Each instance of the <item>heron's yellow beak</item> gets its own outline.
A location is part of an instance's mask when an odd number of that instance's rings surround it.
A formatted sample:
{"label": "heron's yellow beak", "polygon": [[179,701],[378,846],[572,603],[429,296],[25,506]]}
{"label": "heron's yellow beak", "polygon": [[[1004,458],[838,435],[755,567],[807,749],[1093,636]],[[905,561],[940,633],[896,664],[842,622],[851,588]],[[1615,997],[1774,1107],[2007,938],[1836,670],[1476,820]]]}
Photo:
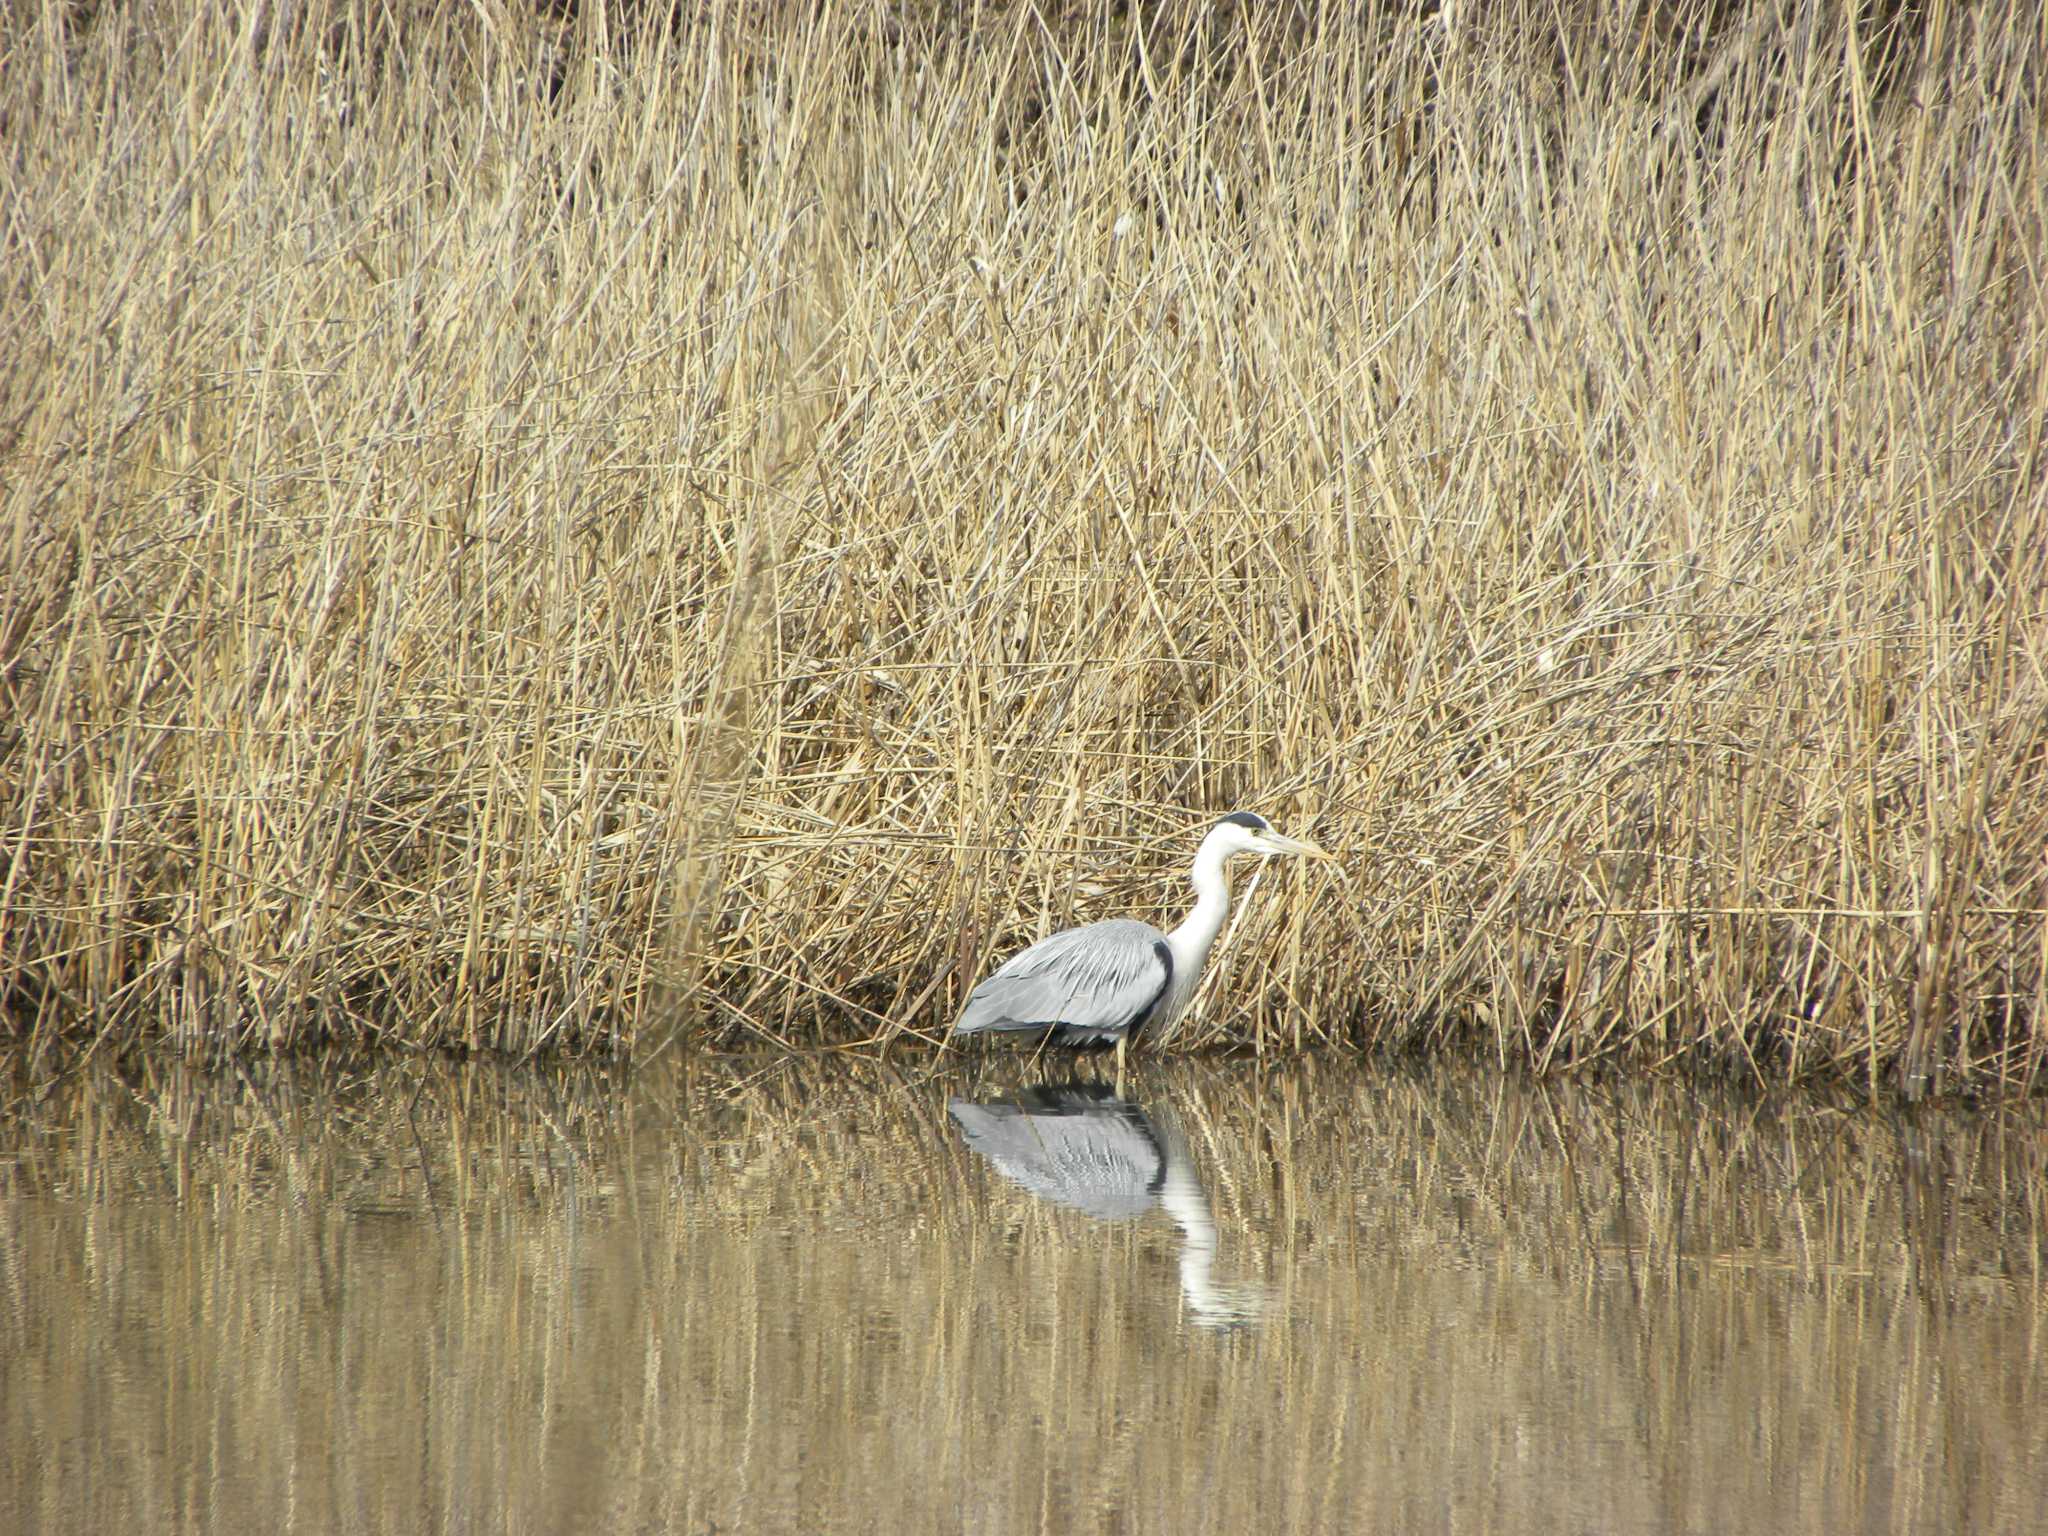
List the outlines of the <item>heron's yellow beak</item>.
{"label": "heron's yellow beak", "polygon": [[1334,856],[1314,844],[1275,833],[1266,833],[1263,840],[1267,845],[1267,852],[1327,860],[1332,860]]}

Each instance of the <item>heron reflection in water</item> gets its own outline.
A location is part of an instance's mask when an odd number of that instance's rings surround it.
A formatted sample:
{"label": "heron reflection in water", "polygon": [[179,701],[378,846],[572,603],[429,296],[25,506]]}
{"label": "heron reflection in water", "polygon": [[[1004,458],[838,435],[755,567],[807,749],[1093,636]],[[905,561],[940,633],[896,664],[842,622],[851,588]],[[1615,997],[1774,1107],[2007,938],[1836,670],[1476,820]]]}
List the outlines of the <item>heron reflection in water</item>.
{"label": "heron reflection in water", "polygon": [[948,1108],[968,1147],[988,1161],[1002,1176],[1038,1197],[1105,1222],[1135,1219],[1157,1206],[1165,1210],[1183,1233],[1179,1267],[1182,1292],[1195,1323],[1211,1329],[1247,1324],[1266,1312],[1269,1297],[1263,1285],[1219,1284],[1213,1276],[1219,1238],[1206,1193],[1179,1130],[1157,1120],[1098,1081],[1032,1087],[1014,1097],[978,1103],[953,1099]]}
{"label": "heron reflection in water", "polygon": [[1218,820],[1200,844],[1191,874],[1198,901],[1189,916],[1170,933],[1133,919],[1108,919],[1050,935],[1009,959],[975,989],[953,1028],[956,1035],[985,1031],[1041,1031],[1053,1043],[1082,1046],[1115,1043],[1118,1087],[1122,1091],[1127,1041],[1138,1029],[1164,1030],[1178,1018],[1194,994],[1204,963],[1231,907],[1227,863],[1237,855],[1330,857],[1315,845],[1280,835],[1262,816],[1240,811]]}

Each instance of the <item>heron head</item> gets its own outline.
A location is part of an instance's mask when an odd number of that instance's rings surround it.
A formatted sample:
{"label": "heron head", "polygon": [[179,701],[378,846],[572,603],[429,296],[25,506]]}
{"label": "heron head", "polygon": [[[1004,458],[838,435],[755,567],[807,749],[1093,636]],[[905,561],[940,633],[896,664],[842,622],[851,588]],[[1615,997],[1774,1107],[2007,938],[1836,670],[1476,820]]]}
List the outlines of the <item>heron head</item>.
{"label": "heron head", "polygon": [[1239,811],[1226,816],[1216,823],[1205,841],[1218,840],[1223,843],[1226,854],[1255,853],[1264,856],[1303,856],[1317,858],[1330,858],[1328,854],[1311,843],[1287,837],[1275,831],[1267,820],[1255,813]]}

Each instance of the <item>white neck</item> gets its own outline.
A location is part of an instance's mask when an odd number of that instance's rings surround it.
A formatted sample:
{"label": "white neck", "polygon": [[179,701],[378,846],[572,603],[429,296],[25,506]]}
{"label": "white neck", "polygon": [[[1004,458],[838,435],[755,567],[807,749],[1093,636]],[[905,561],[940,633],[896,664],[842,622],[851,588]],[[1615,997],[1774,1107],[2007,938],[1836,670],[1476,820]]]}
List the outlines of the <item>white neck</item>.
{"label": "white neck", "polygon": [[1230,911],[1230,890],[1225,867],[1229,852],[1225,843],[1212,834],[1200,847],[1191,876],[1199,899],[1185,921],[1166,936],[1174,960],[1170,1013],[1177,1016],[1195,988],[1209,952]]}

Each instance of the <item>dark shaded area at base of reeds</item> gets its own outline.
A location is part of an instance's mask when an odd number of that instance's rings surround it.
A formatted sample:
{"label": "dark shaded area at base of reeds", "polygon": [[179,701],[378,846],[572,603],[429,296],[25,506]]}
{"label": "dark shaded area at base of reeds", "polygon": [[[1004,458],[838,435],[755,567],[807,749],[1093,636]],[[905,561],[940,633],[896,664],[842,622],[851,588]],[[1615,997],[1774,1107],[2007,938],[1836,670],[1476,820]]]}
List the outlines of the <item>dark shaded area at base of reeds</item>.
{"label": "dark shaded area at base of reeds", "polygon": [[2016,8],[1721,5],[1095,8],[401,7],[309,0],[218,28],[151,1],[9,13],[0,123],[0,1011],[28,1052],[168,1039],[206,1050],[378,1043],[510,1052],[640,1052],[673,1036],[805,1043],[934,1039],[992,959],[1053,926],[1124,912],[1171,922],[1201,825],[1242,805],[1343,853],[1335,867],[1264,872],[1177,1047],[1479,1046],[1496,1060],[1711,1064],[1768,1080],[2027,1091],[2048,1052],[2048,524],[2042,29]]}

